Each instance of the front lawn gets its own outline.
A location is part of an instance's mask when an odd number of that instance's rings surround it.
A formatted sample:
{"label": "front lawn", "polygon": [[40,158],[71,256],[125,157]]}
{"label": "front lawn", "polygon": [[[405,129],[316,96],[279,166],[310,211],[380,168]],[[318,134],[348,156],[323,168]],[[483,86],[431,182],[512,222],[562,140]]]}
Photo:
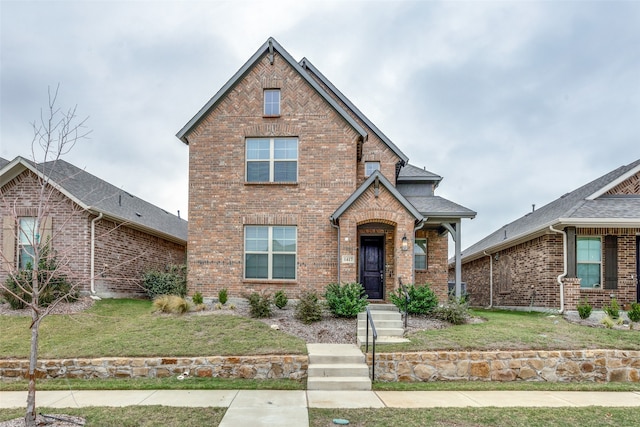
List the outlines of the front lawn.
{"label": "front lawn", "polygon": [[[70,358],[124,356],[136,357],[165,356],[255,355],[268,354],[306,354],[306,346],[303,340],[271,329],[265,323],[239,316],[219,314],[203,315],[164,315],[152,313],[152,302],[145,300],[109,299],[96,302],[93,307],[84,312],[71,315],[51,315],[45,318],[40,327],[39,358]],[[0,316],[0,327],[1,333],[0,358],[28,358],[30,334],[29,326],[30,317]]]}
{"label": "front lawn", "polygon": [[379,346],[378,352],[393,352],[447,350],[512,350],[605,349],[640,350],[640,330],[623,330],[587,327],[567,322],[559,315],[550,315],[545,313],[492,310],[473,310],[472,314],[487,319],[482,323],[468,324],[441,329],[428,330],[416,332],[409,335],[410,343]]}

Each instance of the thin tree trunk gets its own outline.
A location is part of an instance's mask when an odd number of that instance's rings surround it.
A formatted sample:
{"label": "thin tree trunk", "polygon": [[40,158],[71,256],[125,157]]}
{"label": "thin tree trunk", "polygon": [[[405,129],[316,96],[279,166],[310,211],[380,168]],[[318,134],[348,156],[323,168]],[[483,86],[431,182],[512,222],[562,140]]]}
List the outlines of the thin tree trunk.
{"label": "thin tree trunk", "polygon": [[40,319],[39,300],[38,266],[39,260],[37,255],[34,260],[34,267],[32,273],[32,292],[31,311],[32,319],[31,330],[30,353],[29,369],[28,374],[29,380],[27,402],[25,417],[25,427],[36,427],[36,371],[38,351],[38,339]]}

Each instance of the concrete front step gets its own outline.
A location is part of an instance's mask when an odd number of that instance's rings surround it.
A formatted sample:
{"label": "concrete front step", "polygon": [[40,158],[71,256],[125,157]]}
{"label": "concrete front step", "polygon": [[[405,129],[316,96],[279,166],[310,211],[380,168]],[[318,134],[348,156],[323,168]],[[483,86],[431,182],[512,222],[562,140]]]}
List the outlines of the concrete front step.
{"label": "concrete front step", "polygon": [[368,366],[365,362],[365,356],[356,345],[350,344],[307,344],[309,362],[307,384],[307,390],[371,390],[371,383]]}
{"label": "concrete front step", "polygon": [[369,367],[364,363],[349,364],[345,363],[337,364],[330,363],[328,364],[310,364],[308,368],[308,377],[351,377],[353,376],[364,377],[369,377]]}
{"label": "concrete front step", "polygon": [[[403,328],[404,324],[402,320],[397,319],[389,320],[384,320],[374,319],[374,323],[377,330],[383,328]],[[365,318],[365,320],[359,320],[357,324],[358,330],[365,330],[367,326],[367,322]]]}
{"label": "concrete front step", "polygon": [[371,381],[369,377],[308,377],[307,384],[307,390],[353,390],[366,391],[371,390]]}
{"label": "concrete front step", "polygon": [[[410,342],[410,340],[399,336],[378,336],[378,339],[376,341],[376,345],[383,344],[394,344]],[[366,344],[366,335],[357,335],[357,343],[360,347]],[[369,339],[369,343],[372,344],[374,340],[370,334]]]}
{"label": "concrete front step", "polygon": [[[385,336],[397,336],[401,337],[404,336],[404,328],[378,328],[376,324],[376,330],[378,338]],[[357,335],[362,336],[366,336],[366,329],[362,328],[362,329],[358,328]],[[370,327],[369,331],[369,335],[372,335],[372,330]]]}
{"label": "concrete front step", "polygon": [[377,304],[373,303],[375,304],[369,304],[368,306],[371,312],[372,311],[394,311],[398,312],[399,311],[397,307],[393,304]]}
{"label": "concrete front step", "polygon": [[[395,320],[403,318],[399,312],[385,311],[371,311],[371,315],[374,320],[375,321]],[[358,322],[366,322],[367,318],[366,316],[366,312],[362,313],[359,313],[357,318]]]}

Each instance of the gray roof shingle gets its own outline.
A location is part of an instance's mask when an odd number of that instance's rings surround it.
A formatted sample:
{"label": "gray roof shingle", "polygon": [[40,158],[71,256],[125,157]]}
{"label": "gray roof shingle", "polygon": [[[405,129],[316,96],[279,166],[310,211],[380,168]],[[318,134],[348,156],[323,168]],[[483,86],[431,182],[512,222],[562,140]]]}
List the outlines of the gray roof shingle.
{"label": "gray roof shingle", "polygon": [[579,224],[585,223],[589,220],[618,220],[622,223],[626,220],[636,220],[640,223],[640,196],[609,196],[603,195],[589,201],[589,198],[628,173],[640,168],[640,159],[634,162],[616,169],[600,177],[532,212],[502,227],[469,247],[463,251],[463,260],[474,259],[484,252],[493,248],[507,246],[512,242],[545,230],[550,226],[562,222]]}

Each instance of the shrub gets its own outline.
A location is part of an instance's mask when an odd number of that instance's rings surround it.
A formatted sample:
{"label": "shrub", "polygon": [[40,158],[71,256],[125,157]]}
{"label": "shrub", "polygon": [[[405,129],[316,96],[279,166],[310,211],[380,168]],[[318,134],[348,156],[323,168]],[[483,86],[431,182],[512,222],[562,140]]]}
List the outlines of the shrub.
{"label": "shrub", "polygon": [[275,293],[274,298],[274,302],[277,308],[279,309],[283,309],[285,308],[288,302],[288,298],[284,290],[280,290]]}
{"label": "shrub", "polygon": [[185,313],[189,311],[189,303],[183,298],[176,295],[161,295],[156,298],[153,301],[154,312],[161,312],[166,313],[181,314]]}
{"label": "shrub", "polygon": [[442,306],[436,307],[432,311],[432,316],[436,318],[450,323],[456,325],[464,324],[469,316],[468,305],[465,299],[462,296],[459,300],[455,298],[450,299],[449,302]]}
{"label": "shrub", "polygon": [[610,329],[612,329],[614,325],[614,321],[611,317],[607,315],[608,316],[603,317],[600,322],[602,324],[607,328]]}
{"label": "shrub", "polygon": [[635,302],[631,304],[631,310],[629,310],[627,314],[631,322],[640,322],[640,303]]}
{"label": "shrub", "polygon": [[580,318],[582,319],[586,319],[590,317],[592,311],[592,307],[588,302],[587,298],[585,297],[583,302],[578,304],[577,307],[578,313]]}
{"label": "shrub", "polygon": [[[45,308],[55,301],[66,296],[67,301],[76,301],[79,295],[65,276],[58,271],[59,268],[56,256],[49,252],[48,246],[42,246],[40,259],[38,265],[38,280],[39,286],[38,305]],[[26,269],[19,271],[15,277],[9,276],[5,282],[6,291],[4,288],[2,294],[3,298],[9,303],[12,309],[21,309],[25,308],[24,302],[9,292],[9,290],[27,302],[32,302],[32,288],[33,268],[31,264],[28,264]]]}
{"label": "shrub", "polygon": [[166,272],[154,271],[149,271],[144,274],[143,279],[143,286],[149,298],[154,299],[161,295],[176,295],[181,297],[185,296],[187,292],[186,275],[186,265],[172,265],[167,267]]}
{"label": "shrub", "polygon": [[357,316],[359,312],[363,311],[368,304],[367,297],[361,284],[359,283],[347,283],[343,285],[336,283],[332,283],[328,285],[324,296],[328,306],[332,313],[339,317],[353,318]]}
{"label": "shrub", "polygon": [[[430,288],[428,284],[415,286],[412,284],[406,286],[407,291],[410,299],[407,310],[409,314],[429,314],[434,308],[438,306],[438,300],[436,295]],[[401,289],[397,289],[396,291],[390,294],[391,301],[403,312],[405,305],[405,296]]]}
{"label": "shrub", "polygon": [[199,305],[203,304],[203,297],[201,293],[199,292],[197,292],[193,294],[192,298],[193,302],[195,305]]}
{"label": "shrub", "polygon": [[265,292],[257,293],[259,292],[254,292],[247,297],[250,307],[250,316],[256,318],[266,318],[271,317],[271,303],[272,303],[270,295]]}
{"label": "shrub", "polygon": [[218,293],[218,300],[223,306],[228,300],[228,291],[226,288],[222,288]]}
{"label": "shrub", "polygon": [[294,314],[295,318],[301,321],[305,324],[309,324],[318,321],[322,319],[322,307],[316,292],[312,291],[303,291],[295,308],[295,312]]}
{"label": "shrub", "polygon": [[603,311],[610,317],[614,320],[618,319],[620,316],[620,307],[616,299],[612,298],[609,305],[603,307]]}

